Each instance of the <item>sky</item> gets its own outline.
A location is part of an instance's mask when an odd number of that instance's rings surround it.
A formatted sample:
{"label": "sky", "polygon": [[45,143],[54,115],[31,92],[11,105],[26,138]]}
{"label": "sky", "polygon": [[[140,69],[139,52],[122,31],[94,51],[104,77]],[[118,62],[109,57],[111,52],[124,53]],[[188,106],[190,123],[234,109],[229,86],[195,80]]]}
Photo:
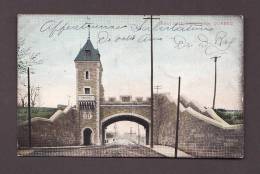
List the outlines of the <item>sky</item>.
{"label": "sky", "polygon": [[[32,67],[34,73],[31,77],[33,85],[40,86],[40,106],[55,107],[59,104],[75,104],[76,94],[76,74],[74,60],[80,49],[88,39],[88,24],[90,24],[90,36],[92,43],[100,52],[103,69],[102,81],[105,89],[105,97],[118,97],[123,95],[150,97],[150,20],[143,20],[144,16],[127,16],[71,15],[18,15],[18,37],[25,40],[25,47],[30,47],[32,51],[41,53],[39,57],[44,63]],[[216,108],[235,109],[242,109],[243,93],[242,89],[243,83],[243,19],[239,16],[155,16],[161,18],[153,20],[154,50],[154,85],[161,85],[160,93],[167,93],[172,100],[176,100],[178,83],[177,77],[181,75],[181,94],[207,107],[212,107],[214,83],[214,61],[210,57],[221,56],[217,63],[217,81]]]}

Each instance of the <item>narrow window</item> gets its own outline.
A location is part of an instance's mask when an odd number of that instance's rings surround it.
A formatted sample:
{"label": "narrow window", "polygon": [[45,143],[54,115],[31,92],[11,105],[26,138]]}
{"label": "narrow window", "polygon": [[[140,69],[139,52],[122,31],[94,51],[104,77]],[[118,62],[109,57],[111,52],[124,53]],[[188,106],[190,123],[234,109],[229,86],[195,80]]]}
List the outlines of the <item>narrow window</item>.
{"label": "narrow window", "polygon": [[91,51],[89,50],[85,50],[86,56],[91,56]]}
{"label": "narrow window", "polygon": [[90,94],[90,88],[84,88],[85,95],[86,94]]}
{"label": "narrow window", "polygon": [[87,70],[85,73],[85,79],[89,79],[89,72]]}

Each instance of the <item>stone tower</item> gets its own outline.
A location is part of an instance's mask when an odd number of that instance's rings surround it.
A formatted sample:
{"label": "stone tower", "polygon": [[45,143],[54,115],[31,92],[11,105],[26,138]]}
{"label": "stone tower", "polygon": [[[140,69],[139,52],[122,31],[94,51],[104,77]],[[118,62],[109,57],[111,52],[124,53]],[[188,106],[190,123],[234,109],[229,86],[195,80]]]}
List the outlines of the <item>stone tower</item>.
{"label": "stone tower", "polygon": [[100,138],[99,134],[100,130],[100,102],[104,96],[103,87],[101,82],[102,74],[102,64],[101,64],[99,51],[93,47],[89,36],[86,43],[80,50],[77,56],[74,61],[76,69],[76,105],[79,116],[80,134],[80,144],[86,144],[84,145],[95,144],[100,144]]}

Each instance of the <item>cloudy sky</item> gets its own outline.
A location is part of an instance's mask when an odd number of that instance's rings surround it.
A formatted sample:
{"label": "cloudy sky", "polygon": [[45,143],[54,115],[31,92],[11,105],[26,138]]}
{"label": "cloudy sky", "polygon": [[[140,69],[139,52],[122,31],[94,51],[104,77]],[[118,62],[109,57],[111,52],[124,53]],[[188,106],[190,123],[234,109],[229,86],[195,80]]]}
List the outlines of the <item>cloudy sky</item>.
{"label": "cloudy sky", "polygon": [[[18,15],[18,37],[25,39],[25,47],[31,47],[32,50],[40,53],[40,58],[43,59],[43,63],[33,67],[32,83],[40,86],[41,98],[41,105],[54,107],[58,104],[67,104],[70,97],[70,103],[75,104],[75,98],[76,76],[74,60],[80,49],[87,42],[88,32],[87,24],[91,24],[90,37],[93,45],[98,48],[101,55],[101,59],[103,67],[103,81],[106,97],[124,95],[129,94],[135,96],[149,97],[150,93],[150,60],[149,21],[143,19],[144,16],[104,16],[82,15]],[[181,87],[181,94],[206,106],[210,107],[212,104],[214,81],[214,63],[211,57],[216,56],[222,56],[218,61],[218,74],[216,104],[216,108],[237,109],[241,109],[242,105],[243,49],[243,20],[238,16],[155,16],[161,18],[154,21],[154,85],[161,85],[159,92],[168,93],[171,98],[175,101],[177,92],[177,77],[181,76],[182,80]]]}

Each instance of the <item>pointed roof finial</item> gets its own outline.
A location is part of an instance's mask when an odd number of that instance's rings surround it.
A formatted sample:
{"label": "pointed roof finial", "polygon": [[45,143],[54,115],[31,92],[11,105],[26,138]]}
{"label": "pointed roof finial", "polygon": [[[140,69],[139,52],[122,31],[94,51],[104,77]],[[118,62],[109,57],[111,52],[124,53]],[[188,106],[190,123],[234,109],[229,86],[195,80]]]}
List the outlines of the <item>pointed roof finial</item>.
{"label": "pointed roof finial", "polygon": [[88,38],[90,41],[90,25],[88,25]]}

